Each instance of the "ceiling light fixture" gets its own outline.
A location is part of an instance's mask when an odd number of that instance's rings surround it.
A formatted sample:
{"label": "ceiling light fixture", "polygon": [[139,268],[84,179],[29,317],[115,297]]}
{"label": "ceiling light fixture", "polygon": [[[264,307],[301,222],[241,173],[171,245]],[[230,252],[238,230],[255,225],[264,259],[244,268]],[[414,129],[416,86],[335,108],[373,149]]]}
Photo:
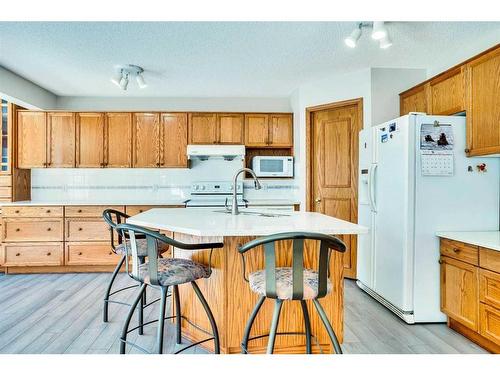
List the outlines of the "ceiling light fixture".
{"label": "ceiling light fixture", "polygon": [[119,86],[122,90],[126,91],[131,77],[135,77],[139,88],[143,89],[147,87],[143,74],[144,70],[143,68],[135,65],[128,64],[123,66],[118,67],[118,69],[116,73],[111,80],[115,85]]}
{"label": "ceiling light fixture", "polygon": [[386,49],[392,46],[392,42],[390,38],[387,30],[383,21],[376,21],[372,22],[362,22],[358,23],[356,27],[347,38],[344,39],[344,43],[351,48],[355,48],[362,34],[363,28],[372,28],[372,32],[371,35],[373,39],[379,41],[379,47],[382,49]]}

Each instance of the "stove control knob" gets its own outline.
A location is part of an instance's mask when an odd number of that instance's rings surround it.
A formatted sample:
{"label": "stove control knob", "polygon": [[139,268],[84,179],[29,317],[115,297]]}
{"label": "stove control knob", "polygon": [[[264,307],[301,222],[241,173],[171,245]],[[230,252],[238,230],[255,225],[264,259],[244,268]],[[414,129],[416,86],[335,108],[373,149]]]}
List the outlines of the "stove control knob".
{"label": "stove control knob", "polygon": [[199,185],[195,185],[193,186],[194,190],[198,190],[199,189]]}
{"label": "stove control knob", "polygon": [[201,185],[200,189],[203,190],[205,190],[206,187],[203,185]]}

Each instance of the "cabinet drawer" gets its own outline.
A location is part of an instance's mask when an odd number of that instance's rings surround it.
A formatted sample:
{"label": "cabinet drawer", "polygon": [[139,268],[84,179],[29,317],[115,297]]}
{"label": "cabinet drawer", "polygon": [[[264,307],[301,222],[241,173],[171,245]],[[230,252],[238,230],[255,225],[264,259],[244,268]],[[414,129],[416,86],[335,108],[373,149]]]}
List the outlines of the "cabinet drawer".
{"label": "cabinet drawer", "polygon": [[12,176],[8,175],[0,175],[0,186],[5,187],[12,186]]}
{"label": "cabinet drawer", "polygon": [[460,242],[446,239],[441,239],[440,246],[441,254],[449,257],[469,263],[469,264],[478,265],[478,247]]}
{"label": "cabinet drawer", "polygon": [[0,198],[10,198],[12,195],[12,187],[0,186]]}
{"label": "cabinet drawer", "polygon": [[109,242],[77,242],[75,243],[71,242],[66,244],[65,254],[66,258],[66,265],[116,265],[121,257],[113,253],[110,246]]}
{"label": "cabinet drawer", "polygon": [[479,308],[480,312],[480,334],[500,346],[500,310],[496,309],[485,304],[481,303]]}
{"label": "cabinet drawer", "polygon": [[2,213],[3,217],[59,217],[63,216],[63,206],[6,206],[2,208]]}
{"label": "cabinet drawer", "polygon": [[497,251],[484,248],[480,248],[479,253],[479,261],[480,267],[490,270],[494,272],[500,273],[500,251]]}
{"label": "cabinet drawer", "polygon": [[123,206],[109,206],[103,205],[101,206],[65,206],[65,217],[101,217],[104,210],[108,208],[117,210],[124,213],[125,207]]}
{"label": "cabinet drawer", "polygon": [[93,219],[66,219],[66,231],[65,233],[67,241],[110,241],[110,237],[109,226],[105,223],[103,219],[99,218]]}
{"label": "cabinet drawer", "polygon": [[500,274],[489,271],[480,268],[479,280],[480,278],[480,301],[493,307],[500,309]]}
{"label": "cabinet drawer", "polygon": [[5,242],[56,241],[63,241],[63,219],[57,219],[45,220],[39,219],[4,219],[2,229],[2,241]]}
{"label": "cabinet drawer", "polygon": [[43,242],[41,243],[3,244],[2,249],[4,266],[58,266],[63,264],[63,247],[61,242],[51,243]]}

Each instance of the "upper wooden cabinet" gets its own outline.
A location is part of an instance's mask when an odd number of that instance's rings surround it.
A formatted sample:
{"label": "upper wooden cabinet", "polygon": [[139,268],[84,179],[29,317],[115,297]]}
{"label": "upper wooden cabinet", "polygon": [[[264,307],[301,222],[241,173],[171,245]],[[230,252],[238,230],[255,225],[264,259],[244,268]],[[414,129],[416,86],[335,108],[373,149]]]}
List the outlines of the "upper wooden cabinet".
{"label": "upper wooden cabinet", "polygon": [[292,115],[288,114],[247,114],[245,117],[245,145],[252,147],[293,147],[293,126]]}
{"label": "upper wooden cabinet", "polygon": [[105,125],[104,114],[100,113],[78,113],[76,116],[76,166],[79,167],[90,168],[103,167],[105,166],[104,157],[104,133]]}
{"label": "upper wooden cabinet", "polygon": [[467,85],[466,89],[467,115],[467,150],[469,156],[493,154],[500,154],[500,47],[489,52],[470,62],[466,66],[466,79]]}
{"label": "upper wooden cabinet", "polygon": [[75,113],[54,112],[47,115],[47,126],[48,138],[47,142],[48,154],[47,166],[57,168],[71,168],[75,167],[75,154],[76,140],[75,117]]}
{"label": "upper wooden cabinet", "polygon": [[46,120],[47,116],[46,112],[20,111],[17,116],[17,164],[18,168],[42,168],[46,166],[47,162],[47,125]]}
{"label": "upper wooden cabinet", "polygon": [[400,94],[400,112],[401,116],[405,115],[411,112],[421,112],[428,113],[428,86],[424,85],[420,85],[412,89]]}
{"label": "upper wooden cabinet", "polygon": [[459,67],[449,71],[433,79],[428,83],[429,87],[429,96],[430,94],[428,112],[435,115],[450,115],[465,111],[465,94],[464,67]]}
{"label": "upper wooden cabinet", "polygon": [[244,144],[244,116],[241,114],[217,114],[217,143],[224,144]]}
{"label": "upper wooden cabinet", "polygon": [[215,113],[189,113],[189,144],[213,144],[217,143],[217,117]]}
{"label": "upper wooden cabinet", "polygon": [[161,113],[161,123],[160,164],[161,167],[187,167],[187,154],[188,116],[184,113]]}
{"label": "upper wooden cabinet", "polygon": [[134,133],[133,136],[133,166],[139,168],[160,167],[160,115],[157,113],[134,113],[133,118]]}
{"label": "upper wooden cabinet", "polygon": [[105,124],[104,152],[105,158],[104,162],[106,167],[117,168],[128,168],[132,167],[132,141],[133,137],[132,114],[130,113],[106,113]]}

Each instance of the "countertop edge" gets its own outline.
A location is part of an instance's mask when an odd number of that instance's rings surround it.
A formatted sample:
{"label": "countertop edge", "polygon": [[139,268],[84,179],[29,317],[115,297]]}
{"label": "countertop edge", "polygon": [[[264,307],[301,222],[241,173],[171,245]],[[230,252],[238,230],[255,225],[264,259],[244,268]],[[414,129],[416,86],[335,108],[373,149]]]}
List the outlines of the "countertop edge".
{"label": "countertop edge", "polygon": [[[465,243],[489,249],[496,251],[500,251],[500,231],[441,231],[440,232],[436,232],[436,236],[447,239]],[[490,239],[482,239],[476,237],[485,236],[494,236],[495,234],[498,238],[494,240]]]}

